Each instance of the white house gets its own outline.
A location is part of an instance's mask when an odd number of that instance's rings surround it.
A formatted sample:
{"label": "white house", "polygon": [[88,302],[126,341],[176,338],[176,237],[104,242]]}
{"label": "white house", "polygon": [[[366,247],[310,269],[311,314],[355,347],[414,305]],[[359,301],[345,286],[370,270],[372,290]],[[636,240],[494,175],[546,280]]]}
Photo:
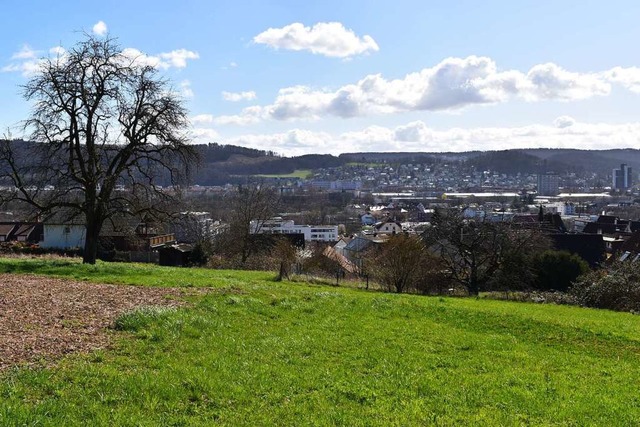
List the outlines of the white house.
{"label": "white house", "polygon": [[86,229],[85,225],[75,224],[48,224],[44,223],[44,237],[39,247],[46,248],[66,249],[79,248],[83,248],[85,243],[85,235]]}
{"label": "white house", "polygon": [[382,222],[377,223],[374,227],[375,234],[380,234],[393,235],[402,233],[402,227],[399,222],[387,220]]}
{"label": "white house", "polygon": [[250,230],[252,234],[303,234],[305,241],[334,242],[338,240],[338,226],[324,225],[296,225],[293,220],[284,220],[280,217],[276,217],[268,220],[252,220],[250,223]]}

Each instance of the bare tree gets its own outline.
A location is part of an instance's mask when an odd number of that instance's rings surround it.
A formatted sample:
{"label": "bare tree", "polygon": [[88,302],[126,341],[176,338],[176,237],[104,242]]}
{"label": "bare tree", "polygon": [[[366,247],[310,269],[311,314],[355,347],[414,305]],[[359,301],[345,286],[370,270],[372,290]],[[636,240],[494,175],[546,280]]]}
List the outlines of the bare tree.
{"label": "bare tree", "polygon": [[420,237],[413,235],[399,234],[391,237],[379,247],[373,247],[367,258],[367,270],[383,285],[390,291],[400,293],[418,289],[430,270],[435,266],[427,251],[423,241]]}
{"label": "bare tree", "polygon": [[549,248],[549,242],[539,230],[516,227],[510,223],[500,222],[491,222],[483,219],[477,220],[465,220],[461,212],[453,209],[448,212],[436,212],[432,218],[432,226],[423,233],[423,237],[430,249],[440,257],[453,280],[464,287],[472,295],[477,295],[499,272],[502,279],[508,277],[526,280],[530,273],[529,259],[538,252]]}
{"label": "bare tree", "polygon": [[270,187],[259,184],[250,184],[238,187],[237,191],[230,201],[230,213],[228,234],[222,239],[224,244],[223,248],[225,252],[239,255],[243,265],[255,251],[257,247],[252,236],[260,233],[265,222],[276,214],[280,199],[279,195]]}
{"label": "bare tree", "polygon": [[62,55],[43,60],[39,69],[23,88],[24,97],[33,104],[30,118],[24,124],[34,143],[22,144],[15,141],[3,141],[0,152],[4,180],[15,189],[4,195],[5,199],[20,200],[45,215],[64,211],[84,219],[86,229],[83,263],[95,263],[100,232],[104,222],[119,214],[164,213],[171,196],[161,188],[161,183],[176,184],[183,178],[196,157],[184,131],[188,125],[187,112],[181,100],[153,66],[145,65],[140,59],[126,56],[113,38],[87,37]]}

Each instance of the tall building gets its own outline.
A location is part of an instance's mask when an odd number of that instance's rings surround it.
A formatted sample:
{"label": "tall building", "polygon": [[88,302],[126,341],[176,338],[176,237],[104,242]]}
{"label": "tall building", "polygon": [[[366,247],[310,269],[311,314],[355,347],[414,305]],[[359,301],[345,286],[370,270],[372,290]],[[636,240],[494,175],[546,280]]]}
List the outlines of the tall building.
{"label": "tall building", "polygon": [[612,189],[617,190],[625,190],[631,188],[633,184],[632,173],[632,168],[622,163],[619,169],[613,169],[612,178],[613,176]]}
{"label": "tall building", "polygon": [[554,196],[558,195],[559,191],[559,175],[555,173],[549,172],[539,173],[537,177],[537,187],[538,195],[543,196]]}

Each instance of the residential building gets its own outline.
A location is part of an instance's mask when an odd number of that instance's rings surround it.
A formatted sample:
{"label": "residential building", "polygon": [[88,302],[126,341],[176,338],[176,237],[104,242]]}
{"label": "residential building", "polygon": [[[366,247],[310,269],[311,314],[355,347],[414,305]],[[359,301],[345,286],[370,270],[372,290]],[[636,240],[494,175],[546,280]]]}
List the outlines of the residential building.
{"label": "residential building", "polygon": [[268,220],[252,220],[250,223],[250,229],[252,234],[302,234],[305,241],[334,242],[338,240],[338,226],[326,225],[296,225],[293,220],[285,220],[280,217],[276,217]]}
{"label": "residential building", "polygon": [[402,226],[399,222],[395,221],[388,220],[386,221],[380,222],[375,225],[373,230],[375,234],[393,235],[402,233]]}
{"label": "residential building", "polygon": [[538,174],[537,179],[537,187],[538,195],[543,196],[555,196],[559,194],[559,175],[555,173],[549,172]]}

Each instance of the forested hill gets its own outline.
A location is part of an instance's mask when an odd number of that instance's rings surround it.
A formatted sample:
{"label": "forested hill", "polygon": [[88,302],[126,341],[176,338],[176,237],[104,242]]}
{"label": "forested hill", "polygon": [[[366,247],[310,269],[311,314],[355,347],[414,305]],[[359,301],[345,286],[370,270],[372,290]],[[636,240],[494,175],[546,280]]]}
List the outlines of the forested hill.
{"label": "forested hill", "polygon": [[196,182],[201,185],[217,185],[244,181],[246,176],[262,174],[290,174],[297,170],[309,170],[321,168],[335,167],[343,165],[346,161],[335,156],[314,154],[292,157],[281,157],[270,151],[264,151],[229,145],[210,144],[194,146],[201,155],[202,163],[195,178]]}
{"label": "forested hill", "polygon": [[[531,173],[550,171],[559,173],[574,172],[593,172],[601,174],[609,174],[622,163],[626,163],[636,171],[640,171],[640,150],[634,149],[599,150],[555,149],[530,149],[481,152],[477,151],[456,153],[410,152],[394,152],[390,153],[378,152],[346,153],[339,156],[314,154],[292,157],[285,157],[268,150],[260,150],[238,146],[212,143],[193,146],[201,156],[201,162],[194,177],[195,183],[202,185],[217,185],[244,182],[250,175],[283,175],[302,170],[337,167],[352,163],[384,163],[388,164],[427,163],[449,163],[479,170],[488,170],[504,174]],[[13,141],[13,146],[23,151],[23,155],[33,148],[35,143],[26,141]]]}

